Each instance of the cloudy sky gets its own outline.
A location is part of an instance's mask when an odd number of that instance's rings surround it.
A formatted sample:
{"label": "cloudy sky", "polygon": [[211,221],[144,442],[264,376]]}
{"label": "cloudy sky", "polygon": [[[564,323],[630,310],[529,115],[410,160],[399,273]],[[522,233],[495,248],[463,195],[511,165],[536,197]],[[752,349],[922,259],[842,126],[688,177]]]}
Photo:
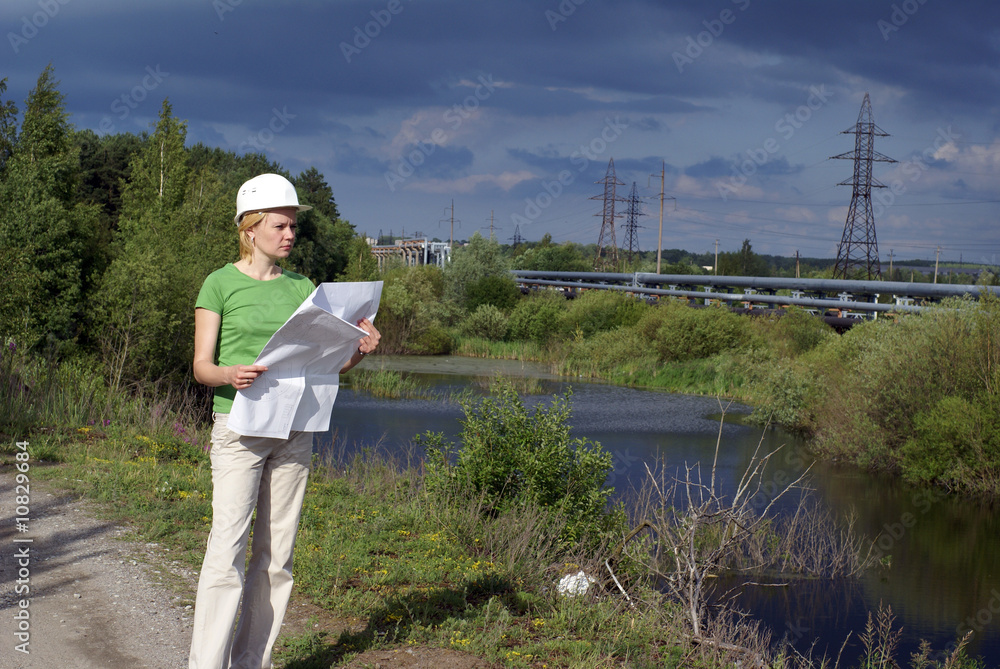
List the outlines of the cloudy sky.
{"label": "cloudy sky", "polygon": [[[853,129],[866,91],[870,96],[875,123],[891,136],[876,138],[875,150],[899,162],[875,164],[874,176],[889,188],[873,191],[881,257],[933,259],[939,246],[942,260],[1000,263],[1000,5],[993,0],[490,0],[284,0],[179,0],[127,3],[116,0],[4,0],[0,12],[5,35],[0,53],[9,96],[20,106],[46,64],[52,63],[74,125],[100,132],[143,132],[154,122],[164,97],[188,124],[188,140],[239,152],[262,151],[295,173],[315,165],[332,185],[340,211],[361,231],[449,238],[452,201],[458,239],[493,227],[499,240],[537,240],[548,231],[556,241],[597,242],[601,230],[602,182],[613,158],[623,200],[635,189],[645,215],[637,218],[639,249],[656,248],[662,171],[665,195],[663,245],[701,252],[735,250],[748,237],[756,250],[773,254],[833,257],[851,198],[852,161],[830,157],[854,151]],[[627,218],[616,220],[617,243],[624,244]]]}

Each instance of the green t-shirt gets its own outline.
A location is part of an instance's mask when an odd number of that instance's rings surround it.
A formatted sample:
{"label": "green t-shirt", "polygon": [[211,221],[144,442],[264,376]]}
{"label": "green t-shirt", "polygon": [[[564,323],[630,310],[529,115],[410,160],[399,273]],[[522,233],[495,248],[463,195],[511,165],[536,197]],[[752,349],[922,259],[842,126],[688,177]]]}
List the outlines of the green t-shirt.
{"label": "green t-shirt", "polygon": [[[203,284],[196,302],[196,308],[204,308],[222,316],[216,352],[218,365],[252,364],[272,335],[312,293],[315,287],[307,277],[285,270],[278,278],[265,281],[254,279],[242,273],[231,263],[208,275]],[[237,390],[230,385],[216,387],[212,410],[218,413],[229,413]]]}

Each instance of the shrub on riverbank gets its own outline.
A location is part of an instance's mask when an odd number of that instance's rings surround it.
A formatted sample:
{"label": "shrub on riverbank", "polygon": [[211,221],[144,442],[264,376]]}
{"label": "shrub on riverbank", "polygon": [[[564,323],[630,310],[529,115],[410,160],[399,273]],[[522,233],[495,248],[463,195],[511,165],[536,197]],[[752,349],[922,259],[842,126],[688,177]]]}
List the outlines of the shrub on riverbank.
{"label": "shrub on riverbank", "polygon": [[427,451],[425,484],[430,495],[444,506],[471,499],[484,515],[499,516],[530,508],[542,510],[544,523],[557,527],[557,547],[573,547],[589,551],[622,533],[624,517],[620,510],[606,508],[613,489],[604,484],[612,468],[612,456],[598,444],[570,436],[568,396],[554,398],[548,407],[539,405],[530,411],[509,382],[501,380],[491,386],[492,396],[479,401],[465,400],[461,404],[465,413],[458,442],[448,442],[442,434],[425,434],[418,439]]}
{"label": "shrub on riverbank", "polygon": [[966,492],[1000,494],[1000,345],[1000,301],[989,297],[981,301],[953,300],[938,308],[894,320],[885,318],[860,324],[839,337],[825,340],[794,362],[783,361],[769,373],[760,374],[752,394],[759,411],[772,413],[787,425],[813,435],[813,446],[825,456],[845,459],[865,467],[899,472],[910,481],[941,485]]}

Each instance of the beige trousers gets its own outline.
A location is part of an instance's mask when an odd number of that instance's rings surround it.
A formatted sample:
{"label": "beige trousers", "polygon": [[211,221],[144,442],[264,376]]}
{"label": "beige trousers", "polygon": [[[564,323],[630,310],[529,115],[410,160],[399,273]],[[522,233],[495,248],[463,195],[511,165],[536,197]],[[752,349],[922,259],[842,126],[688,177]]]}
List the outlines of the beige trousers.
{"label": "beige trousers", "polygon": [[[213,519],[198,587],[194,618],[194,627],[189,664],[190,669],[266,669],[272,666],[271,653],[283,619],[293,584],[292,571],[293,551],[312,453],[313,433],[293,432],[287,440],[238,435],[227,428],[228,414],[216,414],[212,433]],[[244,569],[253,513],[256,508],[251,554],[246,576]]]}

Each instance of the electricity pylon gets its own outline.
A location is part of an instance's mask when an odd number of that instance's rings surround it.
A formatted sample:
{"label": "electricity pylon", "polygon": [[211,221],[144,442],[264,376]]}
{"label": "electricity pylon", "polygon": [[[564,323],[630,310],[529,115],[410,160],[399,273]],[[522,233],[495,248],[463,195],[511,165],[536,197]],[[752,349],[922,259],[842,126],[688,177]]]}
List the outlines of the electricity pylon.
{"label": "electricity pylon", "polygon": [[[599,237],[597,255],[595,262],[595,270],[603,270],[609,267],[617,269],[618,263],[617,246],[615,238],[615,218],[622,215],[615,213],[615,203],[624,199],[616,196],[616,186],[625,184],[615,176],[613,157],[610,161],[605,178],[596,182],[604,184],[604,195],[595,196],[589,199],[603,200],[603,208],[602,213],[594,215],[602,216],[602,225]],[[609,244],[607,256],[604,255],[605,244]]]}
{"label": "electricity pylon", "polygon": [[622,248],[627,250],[627,259],[630,266],[633,259],[633,255],[638,251],[637,230],[640,227],[637,222],[638,217],[644,215],[637,191],[637,183],[633,182],[626,212],[626,239]]}
{"label": "electricity pylon", "polygon": [[837,185],[852,185],[852,197],[835,265],[833,278],[848,279],[863,276],[869,280],[881,278],[880,264],[871,195],[872,188],[886,188],[882,183],[872,177],[873,162],[898,162],[874,150],[874,138],[890,136],[873,122],[870,98],[867,92],[864,97],[856,125],[842,134],[856,134],[854,151],[831,157],[837,159],[854,159],[854,177]]}

